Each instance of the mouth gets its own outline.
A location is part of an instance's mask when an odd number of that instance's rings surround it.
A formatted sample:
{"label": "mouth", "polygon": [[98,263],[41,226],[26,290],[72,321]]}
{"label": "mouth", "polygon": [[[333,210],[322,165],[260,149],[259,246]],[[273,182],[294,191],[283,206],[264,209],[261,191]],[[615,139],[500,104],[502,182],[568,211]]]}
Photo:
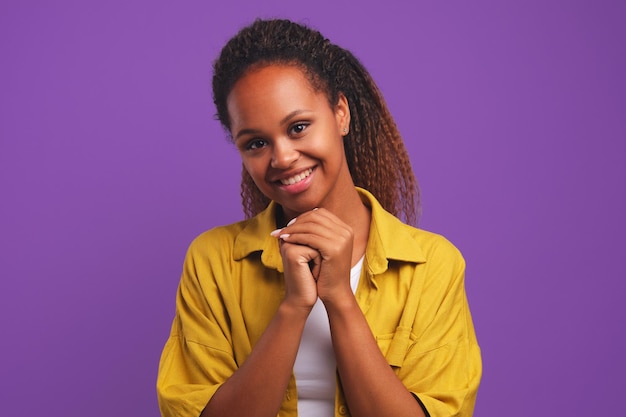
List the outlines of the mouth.
{"label": "mouth", "polygon": [[295,184],[300,182],[307,178],[313,171],[313,168],[310,168],[288,178],[278,180],[281,184],[286,186]]}

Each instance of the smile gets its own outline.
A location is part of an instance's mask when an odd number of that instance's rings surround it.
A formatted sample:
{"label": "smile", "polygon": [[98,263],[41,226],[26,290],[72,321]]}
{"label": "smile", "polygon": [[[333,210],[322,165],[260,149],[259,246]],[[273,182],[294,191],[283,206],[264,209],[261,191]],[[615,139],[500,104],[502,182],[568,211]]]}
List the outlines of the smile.
{"label": "smile", "polygon": [[292,185],[301,181],[308,177],[312,172],[314,170],[311,168],[308,169],[298,174],[288,178],[280,180],[281,184],[286,185]]}

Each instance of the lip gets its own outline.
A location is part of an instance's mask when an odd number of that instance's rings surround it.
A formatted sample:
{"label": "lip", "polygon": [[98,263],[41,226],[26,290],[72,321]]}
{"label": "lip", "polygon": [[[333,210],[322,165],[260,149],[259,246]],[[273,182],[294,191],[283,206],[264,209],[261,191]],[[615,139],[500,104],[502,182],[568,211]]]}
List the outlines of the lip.
{"label": "lip", "polygon": [[306,167],[298,169],[293,169],[289,171],[283,172],[279,175],[277,175],[270,179],[271,182],[276,182],[281,184],[282,186],[282,181],[293,177],[297,175],[302,174],[309,170],[313,170],[317,167],[315,166],[309,166],[311,167]]}
{"label": "lip", "polygon": [[[307,189],[311,183],[312,179],[315,175],[316,171],[316,166],[311,167],[299,170],[292,170],[291,172],[280,175],[280,177],[274,180],[274,184],[280,189],[289,193],[299,193]],[[306,171],[311,170],[311,172],[303,179],[299,181],[292,184],[283,184],[280,180],[285,180],[306,172]]]}

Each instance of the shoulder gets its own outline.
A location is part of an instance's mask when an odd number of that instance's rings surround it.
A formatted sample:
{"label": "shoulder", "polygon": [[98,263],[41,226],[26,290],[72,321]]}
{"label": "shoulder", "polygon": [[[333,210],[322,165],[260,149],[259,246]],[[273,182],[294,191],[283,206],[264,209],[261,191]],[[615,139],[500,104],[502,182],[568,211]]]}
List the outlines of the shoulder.
{"label": "shoulder", "polygon": [[428,260],[434,260],[459,263],[464,264],[464,259],[460,251],[452,242],[442,235],[421,229],[406,225],[405,226],[410,229],[410,233],[413,237],[423,253]]}
{"label": "shoulder", "polygon": [[422,266],[426,270],[439,275],[445,275],[458,276],[463,274],[466,266],[464,257],[458,248],[448,239],[440,234],[429,231],[399,222],[398,228],[403,230],[396,232],[396,236],[404,236],[405,240],[402,244],[404,249],[416,254],[417,264]]}
{"label": "shoulder", "polygon": [[208,248],[214,248],[219,247],[221,248],[233,246],[237,238],[241,233],[254,219],[249,219],[226,225],[217,226],[203,232],[194,238],[189,245],[190,250],[205,250]]}
{"label": "shoulder", "polygon": [[439,234],[419,229],[413,228],[413,235],[424,257],[424,262],[420,264],[416,270],[421,270],[420,275],[423,280],[423,291],[428,292],[433,300],[442,299],[452,291],[463,290],[466,266],[465,259],[457,247],[445,237]]}
{"label": "shoulder", "polygon": [[183,272],[181,282],[186,285],[198,285],[202,287],[212,284],[215,280],[226,279],[230,274],[234,265],[234,248],[237,237],[244,228],[247,221],[243,221],[227,225],[215,227],[200,234],[193,239],[189,245],[183,263]]}
{"label": "shoulder", "polygon": [[212,246],[216,244],[231,242],[235,240],[237,236],[245,227],[250,220],[246,220],[230,224],[217,226],[203,232],[193,239],[190,245],[191,248],[199,247]]}
{"label": "shoulder", "polygon": [[201,234],[194,239],[190,245],[190,252],[213,250],[218,249],[222,251],[226,249],[230,249],[230,253],[235,253],[235,258],[240,259],[252,252],[262,250],[266,244],[271,231],[276,228],[275,219],[276,204],[272,201],[269,206],[263,211],[254,217],[227,225],[215,227]]}
{"label": "shoulder", "polygon": [[388,260],[395,260],[427,265],[440,264],[452,265],[457,269],[464,267],[464,260],[459,250],[447,239],[439,234],[406,224],[392,214],[386,211],[370,193],[365,190],[360,189],[361,194],[369,207],[371,207],[372,217],[368,247],[371,251],[370,259],[374,264],[374,270],[378,270]]}
{"label": "shoulder", "polygon": [[237,237],[251,220],[244,220],[233,224],[217,226],[206,231],[200,234],[193,239],[189,245],[188,250],[188,256],[194,257],[201,256],[214,255],[232,252]]}

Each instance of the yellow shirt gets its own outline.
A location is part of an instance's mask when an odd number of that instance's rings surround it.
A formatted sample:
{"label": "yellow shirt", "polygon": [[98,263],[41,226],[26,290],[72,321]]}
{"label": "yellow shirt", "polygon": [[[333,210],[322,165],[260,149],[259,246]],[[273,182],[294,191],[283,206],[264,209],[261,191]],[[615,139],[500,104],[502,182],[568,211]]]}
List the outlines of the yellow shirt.
{"label": "yellow shirt", "polygon": [[[359,189],[362,199],[371,209],[372,217],[362,276],[355,295],[383,354],[407,389],[418,397],[432,417],[471,416],[482,371],[481,360],[464,288],[465,262],[457,249],[443,237],[406,225],[385,210],[369,192]],[[157,388],[160,409],[164,416],[199,416],[213,394],[245,360],[271,320],[284,296],[283,268],[277,240],[269,235],[276,227],[274,202],[267,209],[252,219],[207,231],[195,239],[188,250],[177,296],[176,315],[160,361]],[[297,393],[293,374],[279,413],[280,417],[297,417]],[[350,415],[341,389],[337,388],[335,416]]]}

